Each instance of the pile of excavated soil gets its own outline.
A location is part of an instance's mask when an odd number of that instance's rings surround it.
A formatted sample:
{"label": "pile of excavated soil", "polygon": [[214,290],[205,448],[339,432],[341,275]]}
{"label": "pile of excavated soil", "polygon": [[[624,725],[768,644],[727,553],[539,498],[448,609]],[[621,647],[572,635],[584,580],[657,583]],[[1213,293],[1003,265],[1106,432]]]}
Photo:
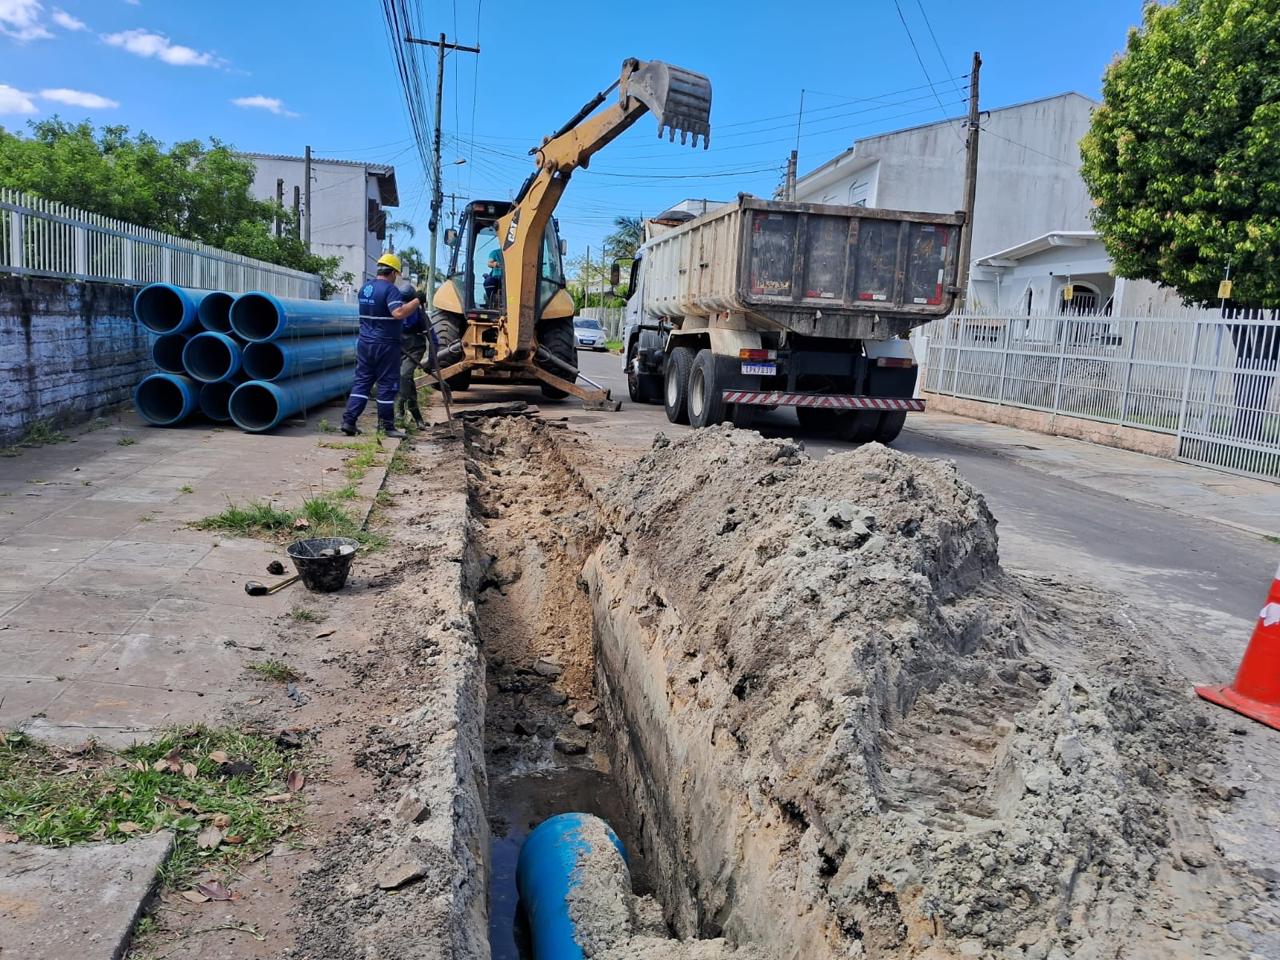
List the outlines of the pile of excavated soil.
{"label": "pile of excavated soil", "polygon": [[681,937],[722,935],[776,957],[977,957],[1040,958],[1249,956],[1241,938],[1255,922],[1263,885],[1214,851],[1205,818],[1228,815],[1232,791],[1211,790],[1218,734],[1201,709],[1143,653],[1143,635],[1123,615],[1086,593],[1011,577],[999,565],[995,522],[981,497],[948,463],[919,460],[875,444],[813,462],[796,443],[725,428],[698,431],[674,443],[664,438],[601,492],[604,535],[586,568],[596,622],[599,692],[617,741],[617,765],[641,814],[668,922]]}

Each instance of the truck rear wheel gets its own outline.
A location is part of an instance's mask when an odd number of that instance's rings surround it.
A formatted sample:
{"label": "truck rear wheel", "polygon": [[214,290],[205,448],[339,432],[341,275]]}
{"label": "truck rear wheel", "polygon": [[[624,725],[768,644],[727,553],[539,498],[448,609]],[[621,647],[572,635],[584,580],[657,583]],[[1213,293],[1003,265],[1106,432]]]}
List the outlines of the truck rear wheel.
{"label": "truck rear wheel", "polygon": [[690,425],[695,428],[713,426],[726,420],[726,408],[716,374],[715,356],[710,349],[704,348],[698,352],[693,361],[688,382],[688,416]]}
{"label": "truck rear wheel", "polygon": [[[577,350],[574,341],[572,318],[562,318],[546,321],[538,326],[537,331],[538,344],[553,356],[573,369],[575,373],[571,375],[566,371],[552,364],[536,361],[538,366],[552,374],[571,382],[575,380],[578,367]],[[569,396],[566,392],[545,383],[540,383],[541,392],[546,399],[559,400]]]}
{"label": "truck rear wheel", "polygon": [[668,420],[673,423],[684,424],[689,423],[688,410],[688,395],[690,375],[694,359],[694,350],[684,346],[676,346],[667,356],[664,368],[664,382],[663,401]]}
{"label": "truck rear wheel", "polygon": [[899,436],[906,422],[906,412],[886,412],[880,415],[880,421],[875,432],[874,439],[883,444],[890,444]]}

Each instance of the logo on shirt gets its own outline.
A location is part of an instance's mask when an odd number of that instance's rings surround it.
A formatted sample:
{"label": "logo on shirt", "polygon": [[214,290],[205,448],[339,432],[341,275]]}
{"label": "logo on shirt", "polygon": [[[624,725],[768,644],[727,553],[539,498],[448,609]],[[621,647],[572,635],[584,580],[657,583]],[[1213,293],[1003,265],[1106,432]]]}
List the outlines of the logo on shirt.
{"label": "logo on shirt", "polygon": [[371,297],[373,293],[373,284],[366,284],[363,288],[361,292],[361,297],[367,298]]}

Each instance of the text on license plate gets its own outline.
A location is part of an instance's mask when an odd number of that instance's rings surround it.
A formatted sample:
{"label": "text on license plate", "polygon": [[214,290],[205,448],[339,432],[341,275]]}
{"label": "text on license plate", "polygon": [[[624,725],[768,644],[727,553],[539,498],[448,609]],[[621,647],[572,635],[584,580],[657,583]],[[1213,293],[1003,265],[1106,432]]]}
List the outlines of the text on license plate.
{"label": "text on license plate", "polygon": [[751,375],[772,376],[777,374],[776,363],[770,362],[743,362],[741,366],[741,373],[744,375]]}

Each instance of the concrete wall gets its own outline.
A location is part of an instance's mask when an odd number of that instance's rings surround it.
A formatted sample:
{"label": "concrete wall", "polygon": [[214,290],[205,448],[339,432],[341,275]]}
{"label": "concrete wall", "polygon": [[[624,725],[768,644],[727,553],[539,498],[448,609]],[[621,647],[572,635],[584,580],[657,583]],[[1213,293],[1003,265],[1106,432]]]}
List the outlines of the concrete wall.
{"label": "concrete wall", "polygon": [[[313,160],[311,241],[313,252],[320,256],[339,256],[342,262],[341,270],[353,274],[353,288],[368,274],[380,253],[381,240],[367,230],[367,200],[379,198],[377,180],[364,166]],[[300,159],[250,156],[257,169],[252,192],[259,199],[276,200],[277,179],[284,179],[284,207],[292,209],[294,186],[301,188],[305,204],[304,162]]]}
{"label": "concrete wall", "polygon": [[136,383],[152,369],[149,337],[132,316],[134,288],[115,284],[0,275],[0,446],[14,443],[40,420],[60,425],[82,421],[109,407],[128,400]]}
{"label": "concrete wall", "polygon": [[[979,258],[1053,230],[1089,230],[1090,201],[1079,173],[1079,141],[1086,131],[1094,102],[1081,95],[1069,93],[1039,101],[991,111],[982,129],[971,255]],[[796,188],[799,201],[856,204],[863,200],[868,206],[947,213],[963,208],[964,132],[962,121],[947,121],[858,140],[852,150],[800,179]]]}

